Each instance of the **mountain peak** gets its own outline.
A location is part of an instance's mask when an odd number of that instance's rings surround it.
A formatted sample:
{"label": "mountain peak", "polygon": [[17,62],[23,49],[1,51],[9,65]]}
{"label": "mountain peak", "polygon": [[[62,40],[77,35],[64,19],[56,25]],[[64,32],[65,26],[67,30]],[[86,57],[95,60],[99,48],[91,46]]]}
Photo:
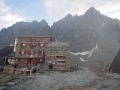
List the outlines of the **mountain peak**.
{"label": "mountain peak", "polygon": [[97,10],[93,7],[90,7],[85,13],[85,15],[99,15],[100,13],[101,12]]}
{"label": "mountain peak", "polygon": [[97,10],[93,7],[90,7],[88,10],[94,11],[92,10],[96,11]]}
{"label": "mountain peak", "polygon": [[40,23],[43,25],[49,26],[48,25],[48,24],[43,18],[43,21],[42,19]]}
{"label": "mountain peak", "polygon": [[69,18],[73,17],[72,16],[71,14],[68,14],[64,17]]}

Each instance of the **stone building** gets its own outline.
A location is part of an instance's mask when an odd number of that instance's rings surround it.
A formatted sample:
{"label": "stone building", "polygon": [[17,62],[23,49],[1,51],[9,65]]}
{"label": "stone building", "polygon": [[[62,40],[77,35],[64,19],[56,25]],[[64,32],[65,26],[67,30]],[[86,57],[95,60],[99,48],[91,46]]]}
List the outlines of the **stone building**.
{"label": "stone building", "polygon": [[44,65],[45,70],[70,70],[69,57],[69,44],[65,42],[51,42],[47,44],[46,47],[46,52],[45,63],[45,67]]}
{"label": "stone building", "polygon": [[45,47],[48,42],[51,42],[51,37],[49,36],[22,36],[15,39],[14,52],[15,50],[15,57],[17,58],[18,62],[19,63],[26,64],[30,64],[43,63],[45,60]]}

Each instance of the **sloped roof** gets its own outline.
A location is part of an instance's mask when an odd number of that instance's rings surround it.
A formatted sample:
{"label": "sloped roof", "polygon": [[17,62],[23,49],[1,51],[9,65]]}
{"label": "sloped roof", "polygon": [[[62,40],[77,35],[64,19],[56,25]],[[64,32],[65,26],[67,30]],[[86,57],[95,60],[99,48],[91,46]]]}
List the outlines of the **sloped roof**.
{"label": "sloped roof", "polygon": [[66,42],[61,42],[57,41],[55,42],[51,42],[46,45],[46,47],[53,47],[58,46],[56,47],[63,46],[68,46],[70,45]]}
{"label": "sloped roof", "polygon": [[34,35],[36,36],[21,36],[17,37],[17,39],[20,38],[51,38],[51,36],[50,35],[44,36],[38,36]]}
{"label": "sloped roof", "polygon": [[109,68],[109,72],[118,73],[120,74],[120,50],[119,50],[112,63]]}
{"label": "sloped roof", "polygon": [[13,51],[13,46],[7,46],[1,49],[0,50],[0,57],[5,57],[10,55]]}

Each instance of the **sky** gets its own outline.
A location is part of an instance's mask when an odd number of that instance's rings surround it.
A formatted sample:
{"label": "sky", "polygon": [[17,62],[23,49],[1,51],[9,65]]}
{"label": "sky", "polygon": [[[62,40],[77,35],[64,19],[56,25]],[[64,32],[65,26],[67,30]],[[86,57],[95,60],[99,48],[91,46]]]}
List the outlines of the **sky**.
{"label": "sky", "polygon": [[81,15],[85,13],[90,7],[94,7],[98,10],[103,14],[108,16],[114,19],[115,18],[120,19],[120,0],[0,0],[0,31],[3,28],[5,28],[12,25],[17,22],[21,21],[32,22],[33,20],[42,21],[40,20],[45,19],[51,27],[54,21],[55,22],[63,18],[68,14],[75,15]]}

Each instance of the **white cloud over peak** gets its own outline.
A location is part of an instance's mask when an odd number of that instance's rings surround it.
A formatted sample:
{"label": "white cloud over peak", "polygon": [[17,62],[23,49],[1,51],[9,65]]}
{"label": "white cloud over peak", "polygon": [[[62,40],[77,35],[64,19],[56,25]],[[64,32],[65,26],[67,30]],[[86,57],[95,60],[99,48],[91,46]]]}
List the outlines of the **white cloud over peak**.
{"label": "white cloud over peak", "polygon": [[54,18],[54,21],[58,20],[62,18],[67,14],[69,13],[73,15],[80,15],[85,14],[83,13],[91,7],[94,7],[98,10],[103,14],[113,17],[115,17],[120,19],[120,16],[117,14],[120,14],[120,11],[117,12],[113,14],[111,14],[106,12],[111,12],[115,10],[120,9],[120,0],[105,0],[107,1],[103,0],[44,0],[44,3],[46,11],[50,16],[52,18]]}
{"label": "white cloud over peak", "polygon": [[6,4],[5,6],[4,0],[0,0],[0,30],[3,28],[7,27],[19,21],[24,21],[25,20],[23,16],[17,14],[16,15],[14,11],[14,14],[11,9],[10,10],[10,6],[9,8]]}

